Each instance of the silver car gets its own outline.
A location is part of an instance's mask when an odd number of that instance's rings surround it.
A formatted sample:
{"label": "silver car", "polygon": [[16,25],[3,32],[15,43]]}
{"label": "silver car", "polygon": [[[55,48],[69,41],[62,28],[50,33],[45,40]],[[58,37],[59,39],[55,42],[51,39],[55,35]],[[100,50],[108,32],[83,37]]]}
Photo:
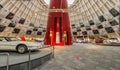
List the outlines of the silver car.
{"label": "silver car", "polygon": [[29,50],[38,50],[41,46],[42,48],[41,43],[30,42],[22,41],[15,37],[0,37],[0,50],[6,50],[17,51],[19,53],[24,53]]}
{"label": "silver car", "polygon": [[115,44],[120,43],[118,39],[116,38],[110,38],[106,40],[104,40],[105,45],[106,44]]}

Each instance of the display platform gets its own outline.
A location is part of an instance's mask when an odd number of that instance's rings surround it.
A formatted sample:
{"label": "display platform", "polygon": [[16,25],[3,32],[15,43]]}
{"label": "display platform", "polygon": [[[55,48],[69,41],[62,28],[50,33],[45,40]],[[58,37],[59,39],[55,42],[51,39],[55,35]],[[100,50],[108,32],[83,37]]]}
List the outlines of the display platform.
{"label": "display platform", "polygon": [[[31,59],[31,62],[29,62],[29,52],[28,52],[24,54],[20,54],[16,52],[9,52],[10,56],[9,57],[9,70],[29,70],[29,65],[31,69],[35,68],[39,66],[52,58],[52,50],[49,48],[43,48],[37,51],[32,51],[31,53],[31,57],[30,55]],[[6,69],[7,65],[6,64],[7,56],[3,55],[0,55],[0,70],[6,70],[7,68]],[[6,53],[4,52],[0,52],[1,53]]]}

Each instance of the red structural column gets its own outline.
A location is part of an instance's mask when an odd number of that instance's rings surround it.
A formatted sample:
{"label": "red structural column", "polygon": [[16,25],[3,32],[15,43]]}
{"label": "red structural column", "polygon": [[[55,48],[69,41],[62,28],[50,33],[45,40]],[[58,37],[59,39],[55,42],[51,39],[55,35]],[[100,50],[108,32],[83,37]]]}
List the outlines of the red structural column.
{"label": "red structural column", "polygon": [[56,45],[72,45],[72,39],[70,25],[69,17],[68,12],[64,12],[64,10],[62,11],[57,11],[59,10],[53,11],[51,11],[51,9],[60,9],[58,10],[63,9],[68,9],[68,7],[67,0],[50,0],[50,12],[49,12],[48,16],[47,29],[45,37],[45,41],[44,39],[46,45],[51,45],[49,44]]}

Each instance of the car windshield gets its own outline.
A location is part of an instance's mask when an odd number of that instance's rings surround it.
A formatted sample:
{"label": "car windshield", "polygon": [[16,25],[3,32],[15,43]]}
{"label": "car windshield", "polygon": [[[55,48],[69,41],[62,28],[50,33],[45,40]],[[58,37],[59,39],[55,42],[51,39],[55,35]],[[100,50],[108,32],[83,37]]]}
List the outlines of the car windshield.
{"label": "car windshield", "polygon": [[13,37],[9,37],[5,39],[8,41],[21,41],[17,38]]}

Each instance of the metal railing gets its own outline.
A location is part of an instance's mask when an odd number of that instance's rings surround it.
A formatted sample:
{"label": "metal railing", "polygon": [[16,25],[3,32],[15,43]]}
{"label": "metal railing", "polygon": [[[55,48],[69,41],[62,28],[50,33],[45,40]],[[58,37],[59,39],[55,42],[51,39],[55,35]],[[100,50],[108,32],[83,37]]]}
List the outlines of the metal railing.
{"label": "metal railing", "polygon": [[54,45],[43,45],[42,43],[42,46],[44,46],[39,49],[48,48],[48,47],[51,48],[52,54],[53,59],[55,55],[55,49]]}
{"label": "metal railing", "polygon": [[[47,45],[47,46],[43,44],[40,45],[44,47],[40,47],[39,49],[48,48],[49,47],[53,49],[51,49],[52,53],[52,57],[54,58],[54,55],[55,51],[54,53],[55,49],[53,45]],[[29,52],[28,57],[28,70],[31,70],[31,51],[32,50],[28,49]]]}
{"label": "metal railing", "polygon": [[56,47],[52,46],[52,53],[54,59],[55,57],[55,48]]}
{"label": "metal railing", "polygon": [[[6,55],[7,56],[6,65],[6,70],[9,70],[9,55],[10,57],[9,53],[0,53],[0,55]],[[31,70],[31,50],[29,48],[28,52],[29,50],[28,59],[28,70]],[[39,48],[41,49],[49,47],[53,49],[51,49],[52,53],[54,59],[54,48],[55,50],[54,46],[50,45],[47,46],[42,44],[43,47]]]}
{"label": "metal railing", "polygon": [[7,56],[6,65],[6,70],[9,70],[9,53],[0,53],[0,55],[6,55]]}
{"label": "metal railing", "polygon": [[28,59],[29,57],[28,64],[28,70],[31,70],[31,50],[29,50],[29,55]]}

